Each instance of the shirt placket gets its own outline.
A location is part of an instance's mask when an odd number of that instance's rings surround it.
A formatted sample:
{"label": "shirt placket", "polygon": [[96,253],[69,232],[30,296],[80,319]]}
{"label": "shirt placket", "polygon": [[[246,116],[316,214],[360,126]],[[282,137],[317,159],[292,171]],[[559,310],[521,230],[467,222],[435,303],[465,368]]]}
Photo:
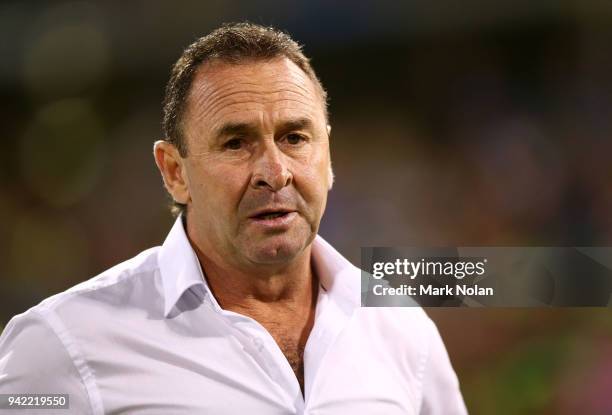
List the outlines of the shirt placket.
{"label": "shirt placket", "polygon": [[237,313],[223,310],[222,314],[231,324],[235,338],[243,345],[244,349],[267,376],[283,401],[295,414],[302,414],[304,407],[304,399],[301,392],[300,386],[294,373],[286,358],[268,331],[254,319]]}
{"label": "shirt placket", "polygon": [[305,389],[305,407],[308,413],[313,413],[308,409],[315,404],[317,399],[317,388],[318,380],[325,376],[325,367],[333,368],[333,364],[325,366],[323,364],[324,359],[336,339],[347,323],[347,316],[337,305],[334,301],[331,301],[329,293],[325,293],[319,297],[318,305],[319,309],[314,326],[309,337],[305,348],[304,355]]}

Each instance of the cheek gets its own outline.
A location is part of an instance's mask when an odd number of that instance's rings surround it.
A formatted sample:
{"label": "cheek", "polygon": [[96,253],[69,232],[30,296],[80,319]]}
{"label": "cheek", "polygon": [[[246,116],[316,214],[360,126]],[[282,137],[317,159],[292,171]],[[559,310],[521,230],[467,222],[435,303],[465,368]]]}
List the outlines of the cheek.
{"label": "cheek", "polygon": [[308,203],[319,204],[324,204],[326,199],[329,188],[329,176],[330,166],[329,159],[324,153],[312,158],[302,167],[301,173],[298,176],[296,181],[298,186],[302,185],[304,197]]}
{"label": "cheek", "polygon": [[238,203],[243,185],[244,181],[239,174],[239,170],[234,168],[229,169],[220,167],[210,166],[208,168],[195,171],[190,180],[190,188],[192,200],[196,209],[201,210],[212,210],[217,214],[231,211],[234,206]]}

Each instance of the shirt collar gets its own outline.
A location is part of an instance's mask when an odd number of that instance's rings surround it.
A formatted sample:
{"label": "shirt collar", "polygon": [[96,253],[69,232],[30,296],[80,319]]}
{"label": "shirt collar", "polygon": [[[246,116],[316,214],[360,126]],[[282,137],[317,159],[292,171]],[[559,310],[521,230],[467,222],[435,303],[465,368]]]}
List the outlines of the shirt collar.
{"label": "shirt collar", "polygon": [[207,291],[208,290],[198,258],[190,244],[185,231],[181,214],[177,219],[162,246],[158,258],[158,263],[160,270],[164,293],[164,314],[166,318],[185,291],[196,285],[204,285]]}
{"label": "shirt collar", "polygon": [[[158,260],[164,292],[164,316],[168,316],[185,291],[194,286],[202,285],[206,293],[215,302],[204,277],[200,263],[187,237],[181,215],[175,222],[160,250]],[[321,237],[317,234],[312,247],[312,262],[321,284],[331,299],[335,301],[345,313],[350,314],[360,304],[360,270],[354,266]]]}
{"label": "shirt collar", "polygon": [[312,263],[321,285],[333,301],[337,303],[344,312],[348,315],[352,314],[355,308],[360,307],[361,277],[361,270],[352,264],[326,241],[318,234],[312,244]]}

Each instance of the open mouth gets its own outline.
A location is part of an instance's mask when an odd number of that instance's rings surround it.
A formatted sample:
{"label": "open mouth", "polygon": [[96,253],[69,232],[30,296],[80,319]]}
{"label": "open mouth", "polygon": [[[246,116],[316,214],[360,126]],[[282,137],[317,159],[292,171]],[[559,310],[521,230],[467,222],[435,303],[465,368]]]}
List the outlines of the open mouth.
{"label": "open mouth", "polygon": [[263,209],[254,213],[250,218],[253,223],[268,230],[277,230],[288,229],[296,218],[298,214],[295,210],[288,210],[281,208],[275,209]]}
{"label": "open mouth", "polygon": [[286,216],[290,212],[286,211],[281,211],[277,212],[267,212],[259,214],[253,217],[256,219],[265,220],[269,219],[273,219]]}
{"label": "open mouth", "polygon": [[258,211],[253,212],[253,214],[249,217],[254,220],[261,221],[279,220],[286,219],[290,217],[296,212],[291,209],[289,209],[282,207],[270,208],[265,208]]}

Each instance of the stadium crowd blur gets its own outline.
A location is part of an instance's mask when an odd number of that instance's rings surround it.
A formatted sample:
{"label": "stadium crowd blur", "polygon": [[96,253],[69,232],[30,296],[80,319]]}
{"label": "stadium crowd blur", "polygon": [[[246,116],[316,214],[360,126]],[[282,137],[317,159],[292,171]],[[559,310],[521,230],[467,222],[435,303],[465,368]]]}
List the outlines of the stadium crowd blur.
{"label": "stadium crowd blur", "polygon": [[[167,200],[152,158],[152,142],[160,137],[161,101],[171,65],[185,45],[225,21],[245,20],[274,25],[290,32],[305,48],[330,95],[332,157],[336,178],[320,233],[357,265],[361,246],[610,246],[612,242],[612,3],[591,1],[528,2],[524,1],[351,2],[349,6],[319,1],[275,7],[272,2],[189,2],[176,9],[173,2],[152,2],[48,3],[11,2],[0,5],[0,73],[2,158],[0,192],[0,328],[12,315],[149,247],[160,244],[172,223]],[[466,403],[472,414],[612,414],[612,316],[608,309],[429,309],[441,332],[462,383]]]}

